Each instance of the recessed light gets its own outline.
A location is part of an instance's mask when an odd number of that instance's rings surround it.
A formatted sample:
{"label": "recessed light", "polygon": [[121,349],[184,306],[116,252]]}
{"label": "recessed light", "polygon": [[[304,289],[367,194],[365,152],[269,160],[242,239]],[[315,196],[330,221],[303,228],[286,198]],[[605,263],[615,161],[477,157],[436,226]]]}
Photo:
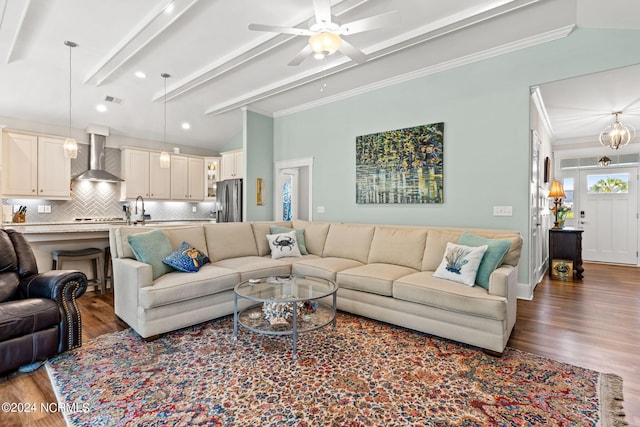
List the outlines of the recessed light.
{"label": "recessed light", "polygon": [[183,130],[187,130],[191,128],[191,125],[187,122],[183,122],[181,125],[181,126]]}
{"label": "recessed light", "polygon": [[96,110],[100,112],[105,112],[107,111],[107,107],[106,106],[102,104],[98,104],[96,107]]}
{"label": "recessed light", "polygon": [[142,79],[146,78],[146,74],[145,73],[141,71],[137,71],[136,73],[135,71],[135,76]]}

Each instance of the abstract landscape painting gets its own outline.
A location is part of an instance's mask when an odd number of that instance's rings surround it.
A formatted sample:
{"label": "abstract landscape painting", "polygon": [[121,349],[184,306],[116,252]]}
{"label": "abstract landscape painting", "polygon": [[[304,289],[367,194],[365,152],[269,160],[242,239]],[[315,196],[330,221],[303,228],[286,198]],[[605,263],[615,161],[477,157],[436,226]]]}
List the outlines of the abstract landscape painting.
{"label": "abstract landscape painting", "polygon": [[359,136],[356,139],[356,204],[432,204],[443,203],[443,164],[444,122],[431,124]]}

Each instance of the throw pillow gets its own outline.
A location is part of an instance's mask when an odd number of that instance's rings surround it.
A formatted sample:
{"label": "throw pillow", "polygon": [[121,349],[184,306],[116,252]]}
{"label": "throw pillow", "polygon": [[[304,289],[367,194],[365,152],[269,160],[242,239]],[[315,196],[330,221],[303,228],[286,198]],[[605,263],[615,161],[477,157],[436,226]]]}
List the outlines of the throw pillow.
{"label": "throw pillow", "polygon": [[488,246],[471,247],[448,242],[446,246],[444,257],[433,275],[435,277],[457,282],[469,286],[474,286],[479,265]]}
{"label": "throw pillow", "polygon": [[[299,250],[301,255],[307,255],[308,253],[305,243],[304,229],[294,229],[296,232],[296,238]],[[291,231],[291,228],[276,226],[271,226],[270,229],[271,234],[276,234],[287,233]]]}
{"label": "throw pillow", "polygon": [[167,257],[166,257],[161,261],[177,270],[184,272],[197,272],[204,265],[210,262],[209,258],[203,253],[186,242],[183,242],[182,245]]}
{"label": "throw pillow", "polygon": [[501,263],[511,246],[511,240],[490,239],[482,237],[466,232],[464,232],[458,241],[458,244],[475,247],[485,245],[488,247],[479,266],[476,278],[476,284],[486,289],[489,288],[490,275]]}
{"label": "throw pillow", "polygon": [[266,236],[269,242],[272,258],[275,259],[285,257],[300,257],[301,255],[296,239],[296,231],[293,230],[287,233],[271,234]]}
{"label": "throw pillow", "polygon": [[173,250],[167,237],[161,229],[156,229],[151,231],[128,235],[127,239],[134,255],[138,261],[151,265],[153,280],[173,270],[172,268],[162,262],[163,258],[171,254]]}

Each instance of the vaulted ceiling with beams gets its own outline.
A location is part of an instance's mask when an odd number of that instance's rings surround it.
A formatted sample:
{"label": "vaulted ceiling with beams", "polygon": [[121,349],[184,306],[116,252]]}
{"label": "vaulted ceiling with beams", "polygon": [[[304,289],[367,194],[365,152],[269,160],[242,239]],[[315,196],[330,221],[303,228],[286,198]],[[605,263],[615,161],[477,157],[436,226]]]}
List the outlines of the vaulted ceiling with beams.
{"label": "vaulted ceiling with beams", "polygon": [[[576,25],[576,1],[557,0],[233,0],[0,0],[0,116],[67,127],[69,118],[69,48],[62,43],[67,39],[79,45],[71,53],[71,127],[83,130],[89,124],[107,125],[114,134],[159,141],[163,140],[163,72],[171,75],[167,82],[167,142],[218,150],[241,131],[243,106],[270,116],[282,115],[375,88],[567,36]],[[344,41],[367,56],[359,62],[339,51],[322,59],[306,58],[297,66],[288,65],[308,43],[308,36],[249,30],[250,23],[306,29],[316,20],[319,8],[330,9],[331,21],[338,25],[396,11],[395,19],[378,28],[343,36]],[[146,74],[145,78],[136,77],[137,71]],[[182,129],[182,123],[189,123],[189,130]],[[106,111],[95,110],[101,104]]]}

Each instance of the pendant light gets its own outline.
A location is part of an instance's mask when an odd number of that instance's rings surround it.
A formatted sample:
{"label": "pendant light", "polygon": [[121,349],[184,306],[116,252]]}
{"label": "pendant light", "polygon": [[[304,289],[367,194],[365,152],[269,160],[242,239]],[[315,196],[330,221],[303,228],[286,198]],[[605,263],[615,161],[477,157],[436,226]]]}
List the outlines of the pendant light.
{"label": "pendant light", "polygon": [[635,135],[635,129],[629,125],[624,125],[619,121],[618,116],[622,114],[622,111],[618,111],[611,114],[615,116],[614,124],[606,127],[601,133],[599,139],[600,143],[604,146],[616,150],[628,144]]}
{"label": "pendant light", "polygon": [[166,96],[167,92],[166,85],[166,80],[171,76],[166,73],[160,73],[164,80],[164,98],[163,102],[164,110],[164,123],[163,138],[165,151],[162,151],[160,155],[160,168],[170,168],[170,156],[166,149]]}
{"label": "pendant light", "polygon": [[77,46],[77,44],[71,41],[64,41],[64,44],[69,47],[69,123],[68,136],[65,140],[63,146],[64,154],[65,158],[73,159],[77,159],[78,147],[77,142],[71,135],[71,116],[72,100],[71,91],[72,71],[71,50]]}

